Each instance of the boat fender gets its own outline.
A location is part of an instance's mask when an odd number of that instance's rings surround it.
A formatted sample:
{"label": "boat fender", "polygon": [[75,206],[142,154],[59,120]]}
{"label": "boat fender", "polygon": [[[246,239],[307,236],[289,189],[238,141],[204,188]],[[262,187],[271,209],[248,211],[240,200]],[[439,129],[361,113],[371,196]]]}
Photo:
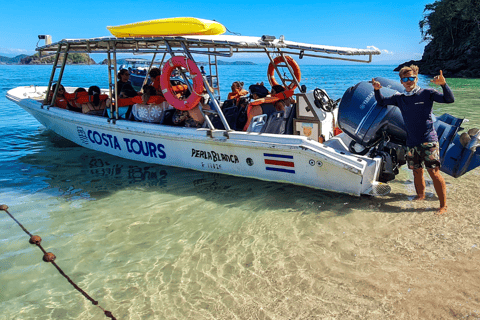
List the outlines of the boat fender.
{"label": "boat fender", "polygon": [[[276,81],[274,74],[275,74],[275,66],[277,66],[281,63],[286,61],[291,68],[293,69],[295,77],[299,83],[301,79],[301,73],[300,68],[296,61],[291,57],[289,56],[285,56],[285,61],[282,56],[277,56],[273,61],[274,64],[270,63],[268,67],[267,74],[269,82],[271,86],[278,85],[280,84]],[[294,83],[291,84],[294,85],[288,89],[293,90],[298,86]]]}
{"label": "boat fender", "polygon": [[[160,81],[163,94],[168,103],[176,109],[184,111],[191,110],[199,104],[204,90],[203,78],[201,72],[195,62],[183,56],[175,56],[168,60],[165,64],[163,68]],[[191,76],[193,84],[193,91],[185,101],[178,98],[174,89],[170,81],[171,75],[174,70],[182,67],[187,69]]]}

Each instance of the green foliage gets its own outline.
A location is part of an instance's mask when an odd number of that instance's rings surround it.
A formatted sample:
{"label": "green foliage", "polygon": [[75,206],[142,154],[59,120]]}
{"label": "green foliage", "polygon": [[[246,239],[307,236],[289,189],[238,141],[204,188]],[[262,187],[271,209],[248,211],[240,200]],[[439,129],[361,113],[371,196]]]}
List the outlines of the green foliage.
{"label": "green foliage", "polygon": [[[46,64],[53,64],[55,60],[55,54],[44,55],[40,56],[37,52],[33,55],[22,59],[23,64],[39,64],[37,63]],[[95,64],[94,60],[91,60],[88,54],[82,53],[69,53],[67,60],[67,64]],[[59,66],[62,63],[64,55],[62,53],[58,62]]]}
{"label": "green foliage", "polygon": [[424,17],[419,24],[423,40],[435,42],[438,47],[450,47],[464,44],[480,46],[480,0],[441,0],[425,6],[424,13]]}

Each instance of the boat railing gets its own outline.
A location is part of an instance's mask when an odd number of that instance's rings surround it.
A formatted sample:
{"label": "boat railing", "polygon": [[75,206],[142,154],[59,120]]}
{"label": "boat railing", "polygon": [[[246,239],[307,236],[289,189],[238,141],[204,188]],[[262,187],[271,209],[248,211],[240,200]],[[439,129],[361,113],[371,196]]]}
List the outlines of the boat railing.
{"label": "boat railing", "polygon": [[[278,39],[272,36],[259,38],[238,36],[225,36],[175,36],[131,38],[114,38],[110,37],[86,39],[70,39],[62,40],[56,43],[37,48],[39,52],[56,52],[55,61],[52,71],[47,92],[47,101],[49,97],[52,85],[56,83],[60,84],[69,52],[82,53],[108,53],[109,95],[112,101],[118,102],[118,91],[116,78],[117,54],[122,53],[145,54],[164,54],[163,61],[167,53],[172,57],[178,54],[184,55],[195,62],[193,54],[205,55],[209,56],[210,80],[202,76],[205,88],[210,98],[214,110],[220,119],[225,129],[226,137],[231,129],[220,107],[219,102],[214,95],[215,90],[220,97],[217,57],[231,57],[235,53],[266,53],[272,63],[272,55],[282,55],[285,59],[286,54],[319,58],[334,59],[368,63],[372,61],[372,55],[381,54],[377,48],[360,49],[324,46],[286,41],[282,36]],[[312,108],[311,103],[290,66],[286,62],[285,66],[292,77],[283,76],[274,63],[275,70],[285,87],[294,83],[300,95],[304,96],[309,108]],[[115,123],[118,118],[118,103],[113,103],[108,121]],[[361,60],[348,57],[356,55],[367,55],[369,60]],[[207,124],[212,131],[216,129],[207,115]],[[185,74],[181,72],[182,76],[192,92],[191,84],[186,78]],[[51,102],[56,100],[58,87],[56,85]],[[65,55],[62,64],[58,67],[58,62],[61,54]],[[60,68],[59,77],[55,79],[57,68]],[[323,54],[330,54],[338,56],[327,56]]]}
{"label": "boat railing", "polygon": [[[207,81],[206,77],[201,76],[206,90],[210,98],[212,104],[216,110],[214,110],[219,117],[226,131],[225,133],[228,137],[228,132],[232,130],[229,125],[220,107],[219,102],[215,97],[212,89]],[[189,49],[187,45],[183,42],[181,44],[183,49],[186,56],[196,64],[192,54]],[[210,120],[209,117],[204,115],[208,125],[211,130],[215,130],[216,129]],[[191,90],[192,94],[194,92],[192,88]],[[190,85],[188,81],[186,82]],[[173,58],[173,53],[172,56]]]}
{"label": "boat railing", "polygon": [[[47,109],[48,109],[55,104],[56,99],[65,67],[67,61],[70,44],[66,43],[64,47],[61,43],[58,47],[55,57],[48,85],[45,99],[42,105],[42,109],[44,105],[48,105]],[[63,53],[63,60],[61,65],[59,67],[58,62],[62,53]],[[50,101],[50,97],[51,89],[55,83],[55,88],[51,99]],[[57,79],[55,79],[56,72],[60,67],[60,72]],[[64,49],[62,52],[62,47]]]}

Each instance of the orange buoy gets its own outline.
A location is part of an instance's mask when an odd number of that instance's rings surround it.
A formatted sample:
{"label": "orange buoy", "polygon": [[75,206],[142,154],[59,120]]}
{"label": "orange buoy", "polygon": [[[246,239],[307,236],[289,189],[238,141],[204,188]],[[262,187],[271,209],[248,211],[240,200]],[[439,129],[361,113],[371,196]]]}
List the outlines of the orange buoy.
{"label": "orange buoy", "polygon": [[[285,62],[293,69],[295,77],[299,83],[300,79],[301,81],[301,73],[300,68],[296,61],[291,57],[289,56],[285,56],[285,61],[282,56],[278,56],[273,60],[274,64],[270,63],[268,67],[267,74],[269,82],[271,86],[278,85],[279,85],[275,78],[275,68],[274,63],[277,67],[280,63],[287,61]],[[288,88],[288,89],[293,90],[298,86],[294,83],[293,86]]]}
{"label": "orange buoy", "polygon": [[[183,56],[175,56],[168,60],[165,64],[163,68],[160,81],[163,94],[168,103],[177,109],[183,111],[190,110],[197,106],[200,101],[204,88],[203,78],[201,72],[195,62]],[[182,67],[188,70],[193,83],[193,91],[185,101],[178,98],[174,89],[170,81],[171,75],[175,69]]]}

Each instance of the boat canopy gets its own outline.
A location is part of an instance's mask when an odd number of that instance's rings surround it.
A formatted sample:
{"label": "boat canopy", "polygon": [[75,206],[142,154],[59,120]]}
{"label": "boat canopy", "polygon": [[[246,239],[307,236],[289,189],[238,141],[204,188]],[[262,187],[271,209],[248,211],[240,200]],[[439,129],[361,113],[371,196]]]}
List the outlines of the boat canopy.
{"label": "boat canopy", "polygon": [[[192,53],[199,54],[212,54],[211,50],[216,50],[216,55],[231,56],[235,52],[264,52],[270,50],[277,50],[287,53],[286,50],[295,50],[294,54],[299,54],[301,57],[306,56],[326,58],[331,58],[327,56],[319,56],[318,53],[343,56],[370,56],[369,61],[359,61],[362,62],[370,62],[372,55],[380,55],[380,50],[372,46],[365,49],[329,46],[288,41],[282,36],[278,39],[273,36],[265,36],[259,37],[228,35],[194,35],[190,36],[134,37],[123,38],[109,37],[103,37],[87,39],[65,39],[45,46],[39,47],[35,50],[42,52],[57,52],[60,44],[62,46],[68,45],[68,52],[95,53],[106,53],[110,52],[123,53],[160,53],[169,51],[168,47],[173,48],[182,48],[186,45]],[[358,61],[353,59],[332,57],[331,59],[349,60]],[[206,49],[210,51],[200,51]]]}
{"label": "boat canopy", "polygon": [[[380,50],[374,47],[360,49],[319,45],[288,41],[281,35],[278,40],[273,36],[265,35],[261,37],[257,37],[230,35],[189,35],[185,36],[133,37],[105,37],[86,39],[66,39],[35,49],[41,53],[56,53],[55,60],[47,91],[49,97],[52,84],[61,82],[67,59],[62,59],[61,69],[57,79],[55,79],[56,71],[61,54],[67,55],[71,53],[106,53],[108,57],[109,87],[109,97],[118,102],[118,95],[116,76],[117,53],[144,54],[154,54],[150,66],[154,63],[157,54],[163,54],[161,65],[168,54],[173,57],[177,54],[183,55],[195,62],[192,54],[208,55],[208,64],[210,68],[209,79],[203,78],[205,88],[214,106],[213,111],[218,116],[227,132],[231,130],[222,112],[219,104],[220,90],[218,78],[217,57],[232,57],[234,53],[266,53],[285,87],[292,84],[300,89],[300,84],[291,66],[286,62],[285,66],[289,71],[291,79],[281,73],[272,56],[279,55],[286,61],[286,54],[297,55],[301,59],[305,56],[368,63],[372,61],[372,56],[380,54]],[[192,93],[194,91],[184,72],[179,72]],[[307,98],[304,90],[297,94],[303,96],[309,108],[313,107]],[[350,56],[368,56],[368,59],[355,59]],[[206,116],[207,123],[210,129],[216,129]],[[56,100],[58,85],[54,90],[52,101]],[[118,112],[115,113],[118,120]],[[215,91],[218,95],[214,96]]]}

